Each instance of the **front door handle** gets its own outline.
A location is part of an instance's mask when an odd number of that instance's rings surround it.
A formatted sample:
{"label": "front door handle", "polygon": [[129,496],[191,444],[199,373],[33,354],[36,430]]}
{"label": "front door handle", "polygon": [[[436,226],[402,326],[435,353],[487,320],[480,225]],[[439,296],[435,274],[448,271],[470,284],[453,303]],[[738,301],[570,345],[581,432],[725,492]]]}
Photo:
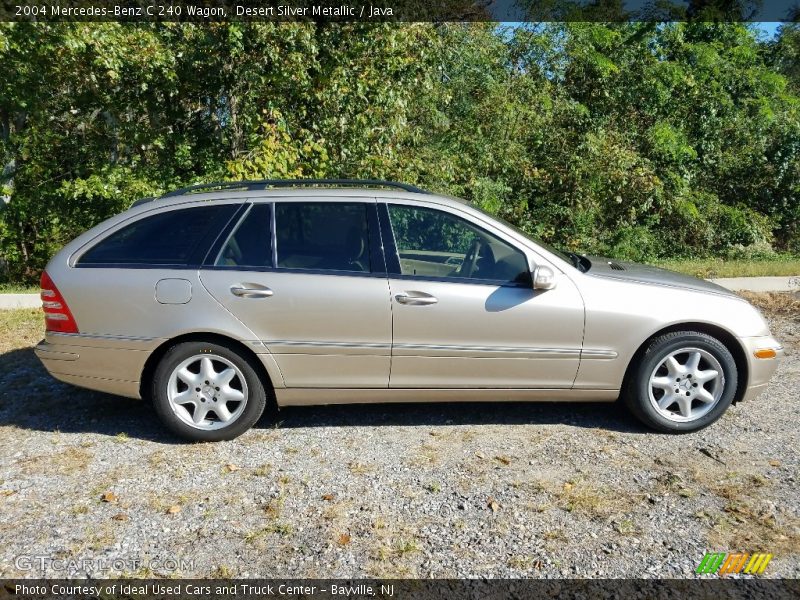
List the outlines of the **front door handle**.
{"label": "front door handle", "polygon": [[424,292],[416,291],[408,291],[396,295],[395,298],[398,303],[409,305],[432,305],[438,303],[438,299],[436,297]]}
{"label": "front door handle", "polygon": [[256,284],[248,284],[244,283],[232,286],[231,286],[230,290],[233,295],[245,298],[264,298],[273,296],[274,292],[270,288]]}

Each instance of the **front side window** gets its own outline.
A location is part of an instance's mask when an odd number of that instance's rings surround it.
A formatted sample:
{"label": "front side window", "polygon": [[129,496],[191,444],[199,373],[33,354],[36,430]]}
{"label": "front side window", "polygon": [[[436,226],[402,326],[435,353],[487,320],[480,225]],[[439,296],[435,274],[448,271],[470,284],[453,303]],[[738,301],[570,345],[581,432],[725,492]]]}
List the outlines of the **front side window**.
{"label": "front side window", "polygon": [[252,207],[227,240],[215,262],[215,266],[238,268],[253,268],[272,267],[271,236],[271,206],[267,204],[257,204]]}
{"label": "front side window", "polygon": [[288,202],[277,204],[275,219],[277,254],[277,268],[363,272],[371,272],[367,207],[366,203],[314,202]]}
{"label": "front side window", "polygon": [[388,210],[398,255],[402,275],[421,276],[439,278],[458,278],[508,282],[523,282],[528,276],[528,266],[526,256],[519,250],[493,235],[461,218],[446,212],[423,207],[389,204]]}
{"label": "front side window", "polygon": [[82,255],[78,262],[79,265],[160,265],[183,266],[202,260],[201,254],[207,250],[220,230],[224,227],[237,207],[233,204],[187,208],[158,213],[138,220],[118,230],[102,240]]}

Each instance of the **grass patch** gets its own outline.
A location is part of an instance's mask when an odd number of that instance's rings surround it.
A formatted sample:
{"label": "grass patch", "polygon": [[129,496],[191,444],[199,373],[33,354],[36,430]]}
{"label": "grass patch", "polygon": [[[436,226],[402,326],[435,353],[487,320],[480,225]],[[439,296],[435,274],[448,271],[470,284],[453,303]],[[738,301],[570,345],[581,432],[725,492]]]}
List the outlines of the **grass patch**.
{"label": "grass patch", "polygon": [[235,577],[239,572],[223,564],[218,566],[212,571],[211,576],[212,578],[221,579],[231,579]]}
{"label": "grass patch", "polygon": [[567,537],[563,529],[557,529],[545,531],[542,535],[543,539],[550,541],[555,540],[566,540]]}
{"label": "grass patch", "polygon": [[402,539],[402,538],[389,545],[380,546],[377,551],[378,558],[382,561],[395,557],[401,558],[414,553],[420,552],[420,548],[415,539]]}
{"label": "grass patch", "polygon": [[417,454],[410,459],[409,463],[414,466],[421,467],[437,464],[439,461],[440,447],[436,445],[428,443],[424,443],[420,447]]}
{"label": "grass patch", "polygon": [[[192,500],[197,498],[197,494],[193,492],[192,496],[186,494],[182,494],[177,496],[172,496],[157,492],[151,492],[148,498],[148,506],[155,512],[163,514],[177,514],[185,506],[189,504]],[[178,506],[178,510],[172,512],[168,512],[171,508]]]}
{"label": "grass patch", "polygon": [[358,475],[362,475],[370,473],[374,471],[374,468],[370,465],[358,462],[352,462],[347,466],[351,473]]}
{"label": "grass patch", "polygon": [[619,534],[624,535],[633,535],[638,533],[638,529],[634,523],[631,519],[624,519],[619,522],[615,524],[614,528]]}
{"label": "grass patch", "polygon": [[168,452],[161,450],[156,450],[147,457],[147,463],[154,469],[159,470],[167,468],[171,462],[171,458]]}
{"label": "grass patch", "polygon": [[788,292],[778,292],[758,293],[742,291],[738,294],[757,307],[767,313],[775,316],[779,315],[797,318],[800,313],[800,297]]}
{"label": "grass patch", "polygon": [[751,277],[762,276],[793,276],[800,275],[800,257],[780,255],[774,258],[756,259],[747,260],[743,259],[725,260],[720,258],[702,259],[675,259],[656,261],[656,265],[664,268],[701,278]]}
{"label": "grass patch", "polygon": [[39,286],[35,285],[31,285],[10,283],[0,283],[0,294],[17,294],[32,293],[39,294],[41,290]]}
{"label": "grass patch", "polygon": [[260,529],[248,532],[243,537],[244,541],[251,544],[264,537],[270,534],[276,534],[283,537],[291,535],[293,531],[293,527],[287,523],[276,522]]}
{"label": "grass patch", "polygon": [[32,457],[20,463],[23,471],[27,474],[34,474],[55,473],[59,475],[73,475],[82,472],[87,469],[93,458],[91,453],[79,447],[70,447],[53,454]]}
{"label": "grass patch", "polygon": [[44,338],[44,320],[42,310],[38,309],[31,309],[0,310],[0,331],[4,332],[0,340],[0,353],[13,349],[33,346]]}
{"label": "grass patch", "polygon": [[702,512],[694,515],[708,526],[708,541],[714,547],[745,548],[752,551],[762,551],[785,554],[793,554],[800,551],[800,520],[790,512],[780,508],[786,502],[769,492],[770,481],[757,473],[740,473],[733,471],[722,474],[714,472],[694,471],[693,478],[722,501],[722,511]]}
{"label": "grass patch", "polygon": [[116,539],[113,525],[109,523],[104,523],[98,526],[96,525],[91,528],[86,530],[86,547],[94,551],[105,550],[112,546]]}
{"label": "grass patch", "polygon": [[276,533],[282,536],[290,535],[293,531],[292,525],[287,523],[274,523],[269,528],[271,532]]}
{"label": "grass patch", "polygon": [[507,564],[510,568],[517,570],[528,570],[532,568],[540,569],[542,565],[541,561],[532,556],[526,555],[512,556],[508,561]]}
{"label": "grass patch", "polygon": [[798,518],[782,515],[778,516],[761,502],[747,498],[727,500],[722,513],[698,516],[707,518],[709,527],[708,538],[710,544],[714,547],[746,548],[751,550],[786,554],[796,554],[800,548],[800,534],[798,534]]}
{"label": "grass patch", "polygon": [[272,465],[269,463],[265,463],[260,466],[254,469],[252,473],[253,477],[265,477],[269,475],[272,471]]}
{"label": "grass patch", "polygon": [[441,491],[441,486],[439,482],[435,481],[426,484],[424,487],[428,492],[433,493],[437,493]]}
{"label": "grass patch", "polygon": [[559,507],[566,511],[585,515],[591,518],[605,518],[613,514],[627,511],[634,503],[635,498],[603,486],[598,486],[587,481],[578,480],[578,481],[571,480],[564,483],[562,487],[551,491],[557,498],[557,503]]}

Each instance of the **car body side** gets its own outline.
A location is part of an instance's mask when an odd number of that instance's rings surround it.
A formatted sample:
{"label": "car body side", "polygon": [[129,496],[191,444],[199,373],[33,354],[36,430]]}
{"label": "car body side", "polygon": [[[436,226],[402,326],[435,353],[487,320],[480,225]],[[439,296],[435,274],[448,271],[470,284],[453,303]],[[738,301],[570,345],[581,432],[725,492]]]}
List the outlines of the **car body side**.
{"label": "car body side", "polygon": [[[132,398],[147,395],[145,383],[162,353],[177,341],[193,339],[227,341],[256,356],[280,405],[385,401],[500,400],[614,401],[619,395],[629,367],[648,340],[665,331],[687,329],[703,331],[722,339],[733,353],[740,371],[736,400],[749,399],[763,389],[775,368],[775,361],[754,358],[756,348],[780,348],[759,313],[745,301],[727,294],[687,289],[674,285],[609,278],[583,272],[509,228],[456,199],[415,193],[317,189],[199,194],[155,201],[132,208],[84,233],[62,249],[46,268],[71,310],[80,329],[80,334],[49,333],[35,351],[53,377],[75,385]],[[537,352],[546,372],[549,366],[560,369],[558,378],[538,386],[520,386],[511,381],[501,385],[413,385],[393,387],[366,381],[338,385],[302,384],[286,360],[282,369],[272,346],[214,296],[200,267],[76,268],[76,259],[97,241],[139,217],[158,211],[185,208],[211,202],[232,204],[307,201],[311,195],[316,200],[401,203],[435,208],[461,216],[523,251],[532,266],[546,265],[556,272],[560,281],[554,290],[531,292],[531,299],[549,300],[543,320],[531,323],[531,331],[538,331],[550,341],[559,335],[559,302],[572,306],[576,343],[552,348],[490,348],[488,353],[470,353],[469,344],[480,338],[480,322],[457,353],[449,352],[447,360],[479,361],[488,356],[503,356],[503,352]],[[389,343],[362,344],[356,352],[345,343],[301,352],[330,356],[331,351],[381,365],[390,364],[393,354],[402,357],[402,350],[391,351],[391,319],[388,324]],[[191,291],[187,300],[163,298],[156,293],[157,282],[174,279]],[[357,323],[365,308],[355,303],[347,315]],[[313,364],[324,371],[337,369],[337,362],[321,360]],[[324,311],[324,288],[314,310]],[[393,279],[393,275],[377,273],[378,278]],[[334,273],[323,277],[344,277]]]}

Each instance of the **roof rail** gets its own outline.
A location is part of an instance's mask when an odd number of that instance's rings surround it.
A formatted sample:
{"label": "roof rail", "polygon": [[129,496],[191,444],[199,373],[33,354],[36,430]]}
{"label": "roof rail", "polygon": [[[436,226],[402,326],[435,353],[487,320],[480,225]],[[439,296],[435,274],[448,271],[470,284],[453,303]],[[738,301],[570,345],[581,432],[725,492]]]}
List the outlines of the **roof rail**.
{"label": "roof rail", "polygon": [[136,200],[130,204],[129,208],[132,208],[155,200],[159,198],[158,197],[152,196],[150,197],[144,197]]}
{"label": "roof rail", "polygon": [[400,189],[408,192],[428,194],[431,192],[409,184],[381,180],[359,179],[268,179],[266,180],[249,180],[209,183],[193,185],[166,193],[160,198],[167,198],[205,191],[226,190],[235,190],[239,189],[250,190],[266,189],[272,187],[297,187],[323,185],[363,187],[388,187]]}

